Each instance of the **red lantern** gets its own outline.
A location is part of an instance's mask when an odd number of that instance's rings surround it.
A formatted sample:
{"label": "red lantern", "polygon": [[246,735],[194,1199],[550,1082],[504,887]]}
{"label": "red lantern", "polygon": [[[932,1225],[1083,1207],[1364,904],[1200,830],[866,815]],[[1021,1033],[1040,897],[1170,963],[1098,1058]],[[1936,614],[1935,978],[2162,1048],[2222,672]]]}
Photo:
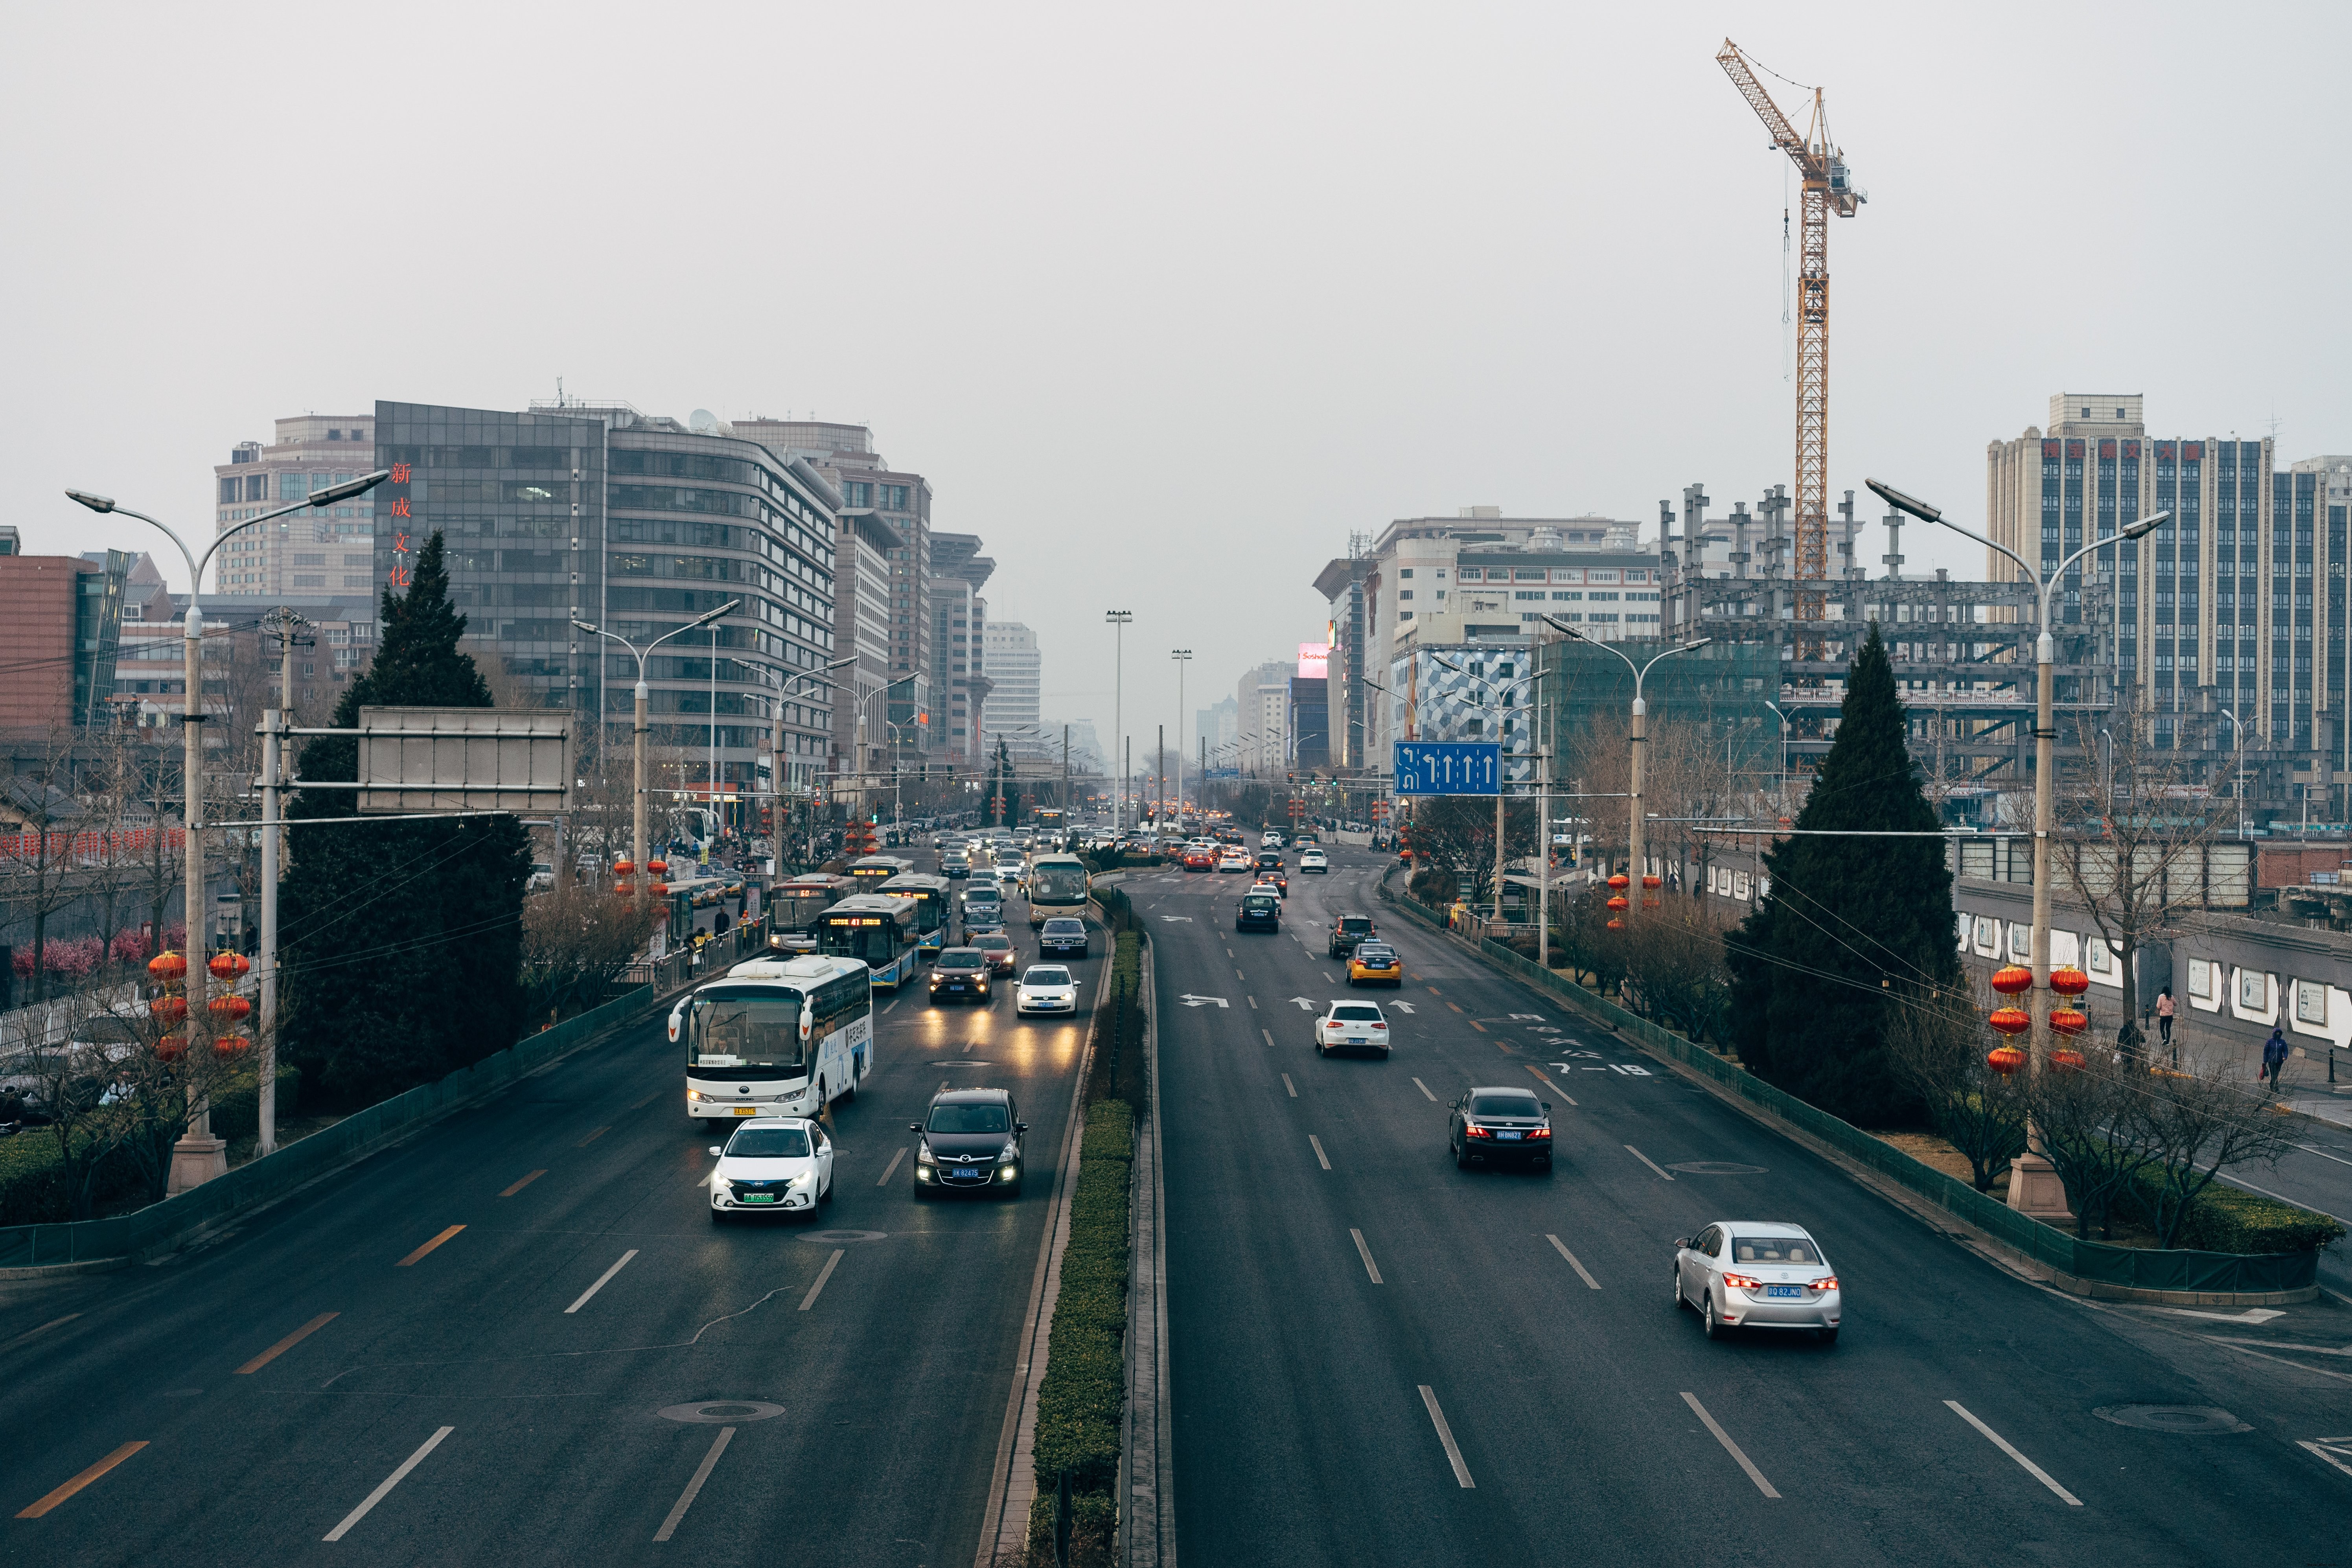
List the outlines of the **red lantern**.
{"label": "red lantern", "polygon": [[158,954],[150,961],[147,967],[152,977],[165,984],[176,983],[187,974],[187,960],[179,952],[168,950]]}
{"label": "red lantern", "polygon": [[2052,1011],[2048,1017],[2048,1024],[2053,1032],[2070,1037],[2079,1034],[2088,1026],[2089,1021],[2085,1014],[2072,1008],[2059,1008]]}
{"label": "red lantern", "polygon": [[1613,911],[1622,911],[1629,908],[1629,901],[1624,896],[1612,896],[1607,902],[1607,907]]}
{"label": "red lantern", "polygon": [[1646,889],[1657,889],[1663,887],[1662,878],[1654,875],[1644,875],[1642,880],[1642,886]]}
{"label": "red lantern", "polygon": [[2080,996],[2087,991],[2090,982],[2088,975],[2080,969],[2070,966],[2053,970],[2050,976],[2050,985],[2053,990],[2070,998]]}
{"label": "red lantern", "polygon": [[252,1013],[252,1004],[246,997],[236,995],[224,995],[213,999],[208,1005],[208,1010],[214,1018],[227,1024],[241,1021]]}
{"label": "red lantern", "polygon": [[646,870],[656,877],[666,875],[669,868],[667,860],[660,858],[654,858],[647,861]]}
{"label": "red lantern", "polygon": [[1613,889],[1623,891],[1630,884],[1630,878],[1625,874],[1621,872],[1609,877],[1607,885]]}
{"label": "red lantern", "polygon": [[233,1059],[246,1054],[251,1047],[250,1038],[238,1035],[231,1034],[219,1037],[214,1041],[214,1048],[216,1056],[224,1059]]}
{"label": "red lantern", "polygon": [[1607,922],[1607,929],[1614,931],[1624,929],[1622,920],[1612,919]]}
{"label": "red lantern", "polygon": [[635,869],[634,861],[625,858],[616,861],[614,869],[615,875],[625,877],[632,875]]}
{"label": "red lantern", "polygon": [[2032,1027],[2031,1016],[2023,1010],[2013,1007],[2004,1007],[1992,1012],[1988,1020],[1991,1027],[2004,1035],[2014,1036],[2024,1033]]}
{"label": "red lantern", "polygon": [[669,886],[665,882],[654,882],[651,887],[651,892],[656,896],[667,896],[670,891]]}
{"label": "red lantern", "polygon": [[625,896],[632,892],[632,888],[630,884],[625,882],[616,882],[614,889],[616,894]]}
{"label": "red lantern", "polygon": [[2027,1061],[2026,1052],[2014,1046],[2003,1045],[1995,1048],[1987,1055],[1988,1065],[2003,1077],[2009,1077]]}
{"label": "red lantern", "polygon": [[2028,990],[2032,984],[2032,972],[2024,966],[2012,964],[2000,969],[1991,977],[1990,985],[1998,992],[2006,995],[2014,995]]}
{"label": "red lantern", "polygon": [[251,963],[241,954],[234,952],[224,951],[214,955],[207,966],[212,975],[224,982],[233,982],[251,970]]}
{"label": "red lantern", "polygon": [[168,1024],[177,1024],[184,1021],[188,1015],[188,1003],[184,995],[173,994],[158,998],[150,1003],[151,1016]]}
{"label": "red lantern", "polygon": [[159,1060],[168,1063],[177,1062],[184,1057],[188,1041],[184,1035],[166,1035],[157,1041],[156,1055]]}
{"label": "red lantern", "polygon": [[2052,1067],[2063,1070],[2076,1070],[2084,1067],[2084,1058],[2081,1052],[2069,1048],[2061,1048],[2051,1052],[2050,1060]]}

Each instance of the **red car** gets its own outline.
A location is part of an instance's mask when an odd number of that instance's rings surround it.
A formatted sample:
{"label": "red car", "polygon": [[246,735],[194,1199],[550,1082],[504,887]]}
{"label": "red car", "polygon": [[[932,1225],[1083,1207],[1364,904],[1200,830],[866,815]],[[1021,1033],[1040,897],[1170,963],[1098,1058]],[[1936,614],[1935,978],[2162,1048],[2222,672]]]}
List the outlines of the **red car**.
{"label": "red car", "polygon": [[1182,858],[1183,868],[1187,871],[1213,871],[1216,865],[1216,856],[1206,848],[1194,847],[1187,849]]}

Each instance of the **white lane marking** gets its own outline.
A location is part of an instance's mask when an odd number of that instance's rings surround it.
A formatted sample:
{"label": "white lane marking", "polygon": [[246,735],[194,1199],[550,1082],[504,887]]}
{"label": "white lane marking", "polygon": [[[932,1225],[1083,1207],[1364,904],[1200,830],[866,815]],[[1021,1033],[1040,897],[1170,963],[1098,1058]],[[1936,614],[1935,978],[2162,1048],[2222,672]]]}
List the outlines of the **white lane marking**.
{"label": "white lane marking", "polygon": [[737,1429],[731,1426],[722,1427],[679,1498],[653,1539],[657,1542],[668,1541],[709,1477]]}
{"label": "white lane marking", "polygon": [[1229,1005],[1225,998],[1219,996],[1198,995],[1186,994],[1180,995],[1179,1000],[1188,1008],[1212,1005],[1221,1009],[1227,1009]]}
{"label": "white lane marking", "polygon": [[1475,1485],[1431,1385],[1418,1385],[1418,1390],[1433,1423],[1459,1486],[1466,1489],[1475,1489]]}
{"label": "white lane marking", "polygon": [[1328,1172],[1332,1169],[1331,1165],[1318,1137],[1309,1133],[1309,1142],[1322,1169]]}
{"label": "white lane marking", "polygon": [[576,1313],[608,1282],[638,1254],[638,1249],[632,1248],[626,1251],[564,1310],[567,1315]]}
{"label": "white lane marking", "polygon": [[1290,1098],[1297,1098],[1297,1092],[1288,1074],[1285,1073],[1280,1075]]}
{"label": "white lane marking", "polygon": [[2026,1457],[1999,1434],[1956,1401],[1947,1399],[1944,1404],[1970,1425],[1990,1442],[2070,1506],[2082,1507],[2081,1500],[2058,1483],[2042,1468]]}
{"label": "white lane marking", "polygon": [[381,1483],[322,1540],[330,1542],[339,1541],[404,1479],[455,1429],[444,1425],[396,1469]]}
{"label": "white lane marking", "polygon": [[2326,1376],[2352,1384],[2352,1376],[2324,1368],[2293,1361],[2263,1351],[2250,1348],[2246,1342],[2213,1336],[2199,1336],[2210,1342],[2234,1349],[2240,1353],[2293,1367],[2303,1373]]}
{"label": "white lane marking", "polygon": [[1270,1049],[1274,1044],[1271,1037],[1270,1030],[1262,1027],[1261,1032],[1266,1045]]}
{"label": "white lane marking", "polygon": [[2237,1345],[2255,1345],[2275,1350],[2282,1350],[2341,1357],[2352,1355],[2352,1348],[2329,1347],[2288,1342],[2263,1342],[2236,1340],[2215,1336],[2203,1336],[2212,1342]]}
{"label": "white lane marking", "polygon": [[1546,1237],[1564,1259],[1568,1261],[1587,1285],[1593,1290],[1598,1290],[1601,1288],[1591,1274],[1557,1235],[1547,1233]]}
{"label": "white lane marking", "polygon": [[907,1149],[903,1146],[896,1152],[877,1185],[887,1186],[906,1155]]}
{"label": "white lane marking", "polygon": [[1371,1282],[1375,1285],[1381,1285],[1383,1281],[1370,1253],[1360,1229],[1351,1228],[1349,1233]]}
{"label": "white lane marking", "polygon": [[1389,1005],[1397,1011],[1405,1015],[1412,1015],[1417,1011],[1413,1004],[1400,1001],[1396,1001]]}
{"label": "white lane marking", "polygon": [[1311,1000],[1301,995],[1287,999],[1304,1009],[1312,1012],[1317,1005]]}
{"label": "white lane marking", "polygon": [[1644,1164],[1654,1171],[1661,1178],[1671,1182],[1675,1180],[1673,1176],[1661,1168],[1637,1149],[1629,1144],[1623,1146]]}
{"label": "white lane marking", "polygon": [[1411,1079],[1428,1100],[1433,1103],[1437,1103],[1437,1098],[1422,1080],[1415,1077]]}
{"label": "white lane marking", "polygon": [[0,1346],[0,1352],[11,1350],[27,1342],[39,1335],[80,1317],[83,1313],[77,1311],[51,1321],[24,1333]]}
{"label": "white lane marking", "polygon": [[1767,1498],[1778,1500],[1781,1496],[1691,1392],[1685,1391],[1680,1394],[1721,1445],[1735,1459],[1751,1480]]}
{"label": "white lane marking", "polygon": [[[2224,1322],[2259,1325],[2285,1315],[2284,1311],[2275,1309],[2252,1308],[2237,1314],[2233,1314],[2172,1308],[2158,1308],[2154,1310],[2171,1314]],[[2351,1351],[2330,1353],[2352,1353]]]}
{"label": "white lane marking", "polygon": [[2347,1464],[2338,1452],[2322,1445],[2352,1443],[2352,1438],[2339,1438],[2315,1440],[2297,1440],[2297,1445],[2348,1476],[2352,1476],[2352,1464]]}
{"label": "white lane marking", "polygon": [[1254,995],[1244,997],[1250,1007],[1254,1010],[1257,1009],[1257,1005],[1255,999]]}
{"label": "white lane marking", "polygon": [[1559,1093],[1568,1105],[1575,1108],[1578,1103],[1562,1090],[1538,1068],[1528,1063],[1528,1070],[1556,1093]]}
{"label": "white lane marking", "polygon": [[2313,1145],[2298,1143],[2294,1146],[2299,1149],[2344,1164],[2352,1165],[2352,1161],[2332,1153]]}
{"label": "white lane marking", "polygon": [[805,1311],[811,1308],[841,1259],[845,1256],[845,1248],[836,1248],[831,1254],[812,1288],[800,1304],[799,1310]]}
{"label": "white lane marking", "polygon": [[882,1014],[886,1015],[896,1007],[905,998],[901,997],[895,997],[881,1009]]}

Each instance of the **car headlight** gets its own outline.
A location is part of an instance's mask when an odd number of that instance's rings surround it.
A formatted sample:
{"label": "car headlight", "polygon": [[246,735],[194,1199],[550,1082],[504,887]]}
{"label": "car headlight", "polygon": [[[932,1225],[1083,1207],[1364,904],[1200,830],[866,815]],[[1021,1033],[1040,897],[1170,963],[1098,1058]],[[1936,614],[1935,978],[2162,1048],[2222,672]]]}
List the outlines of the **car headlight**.
{"label": "car headlight", "polygon": [[788,1184],[793,1190],[806,1187],[815,1180],[815,1172],[812,1170],[792,1178]]}
{"label": "car headlight", "polygon": [[997,1162],[1000,1165],[1016,1163],[1019,1157],[1019,1150],[1017,1145],[1009,1143],[1000,1152]]}
{"label": "car headlight", "polygon": [[919,1145],[917,1160],[919,1164],[931,1164],[936,1163],[934,1153],[926,1142]]}
{"label": "car headlight", "polygon": [[686,1096],[691,1101],[698,1101],[702,1098],[698,1089],[689,1088]]}

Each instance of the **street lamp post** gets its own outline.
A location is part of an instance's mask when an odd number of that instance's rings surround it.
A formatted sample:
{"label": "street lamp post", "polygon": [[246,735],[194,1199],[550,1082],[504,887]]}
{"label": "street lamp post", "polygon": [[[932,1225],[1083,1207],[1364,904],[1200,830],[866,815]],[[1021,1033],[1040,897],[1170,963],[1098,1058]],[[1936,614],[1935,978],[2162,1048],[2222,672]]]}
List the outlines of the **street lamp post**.
{"label": "street lamp post", "polygon": [[[1113,745],[1113,758],[1115,762],[1121,758],[1123,741],[1123,628],[1134,619],[1132,611],[1112,610],[1105,614],[1106,623],[1113,626],[1115,634],[1115,710]],[[1129,781],[1123,766],[1115,796],[1114,833],[1124,832],[1126,825],[1125,812],[1126,794]]]}
{"label": "street lamp post", "polygon": [[584,632],[619,643],[635,658],[638,672],[634,693],[634,743],[635,791],[633,818],[634,900],[642,905],[648,890],[646,754],[649,690],[646,676],[646,659],[662,643],[710,624],[740,606],[741,601],[736,598],[650,641],[642,650],[627,639],[574,616],[572,624]]}
{"label": "street lamp post", "polygon": [[786,802],[784,751],[783,747],[788,701],[797,682],[814,681],[830,688],[834,684],[824,678],[857,662],[856,655],[847,658],[833,661],[814,671],[785,675],[780,679],[773,718],[771,748],[771,795],[773,800],[774,819],[771,837],[771,849],[774,870],[780,872],[783,859],[782,850],[784,839]]}
{"label": "street lamp post", "polygon": [[[1874,479],[1866,479],[1867,487],[1890,505],[1928,522],[1940,524],[2000,552],[2018,565],[2037,598],[2037,676],[2032,919],[2029,956],[2033,978],[2029,1071],[2040,1072],[2048,1050],[2050,914],[2049,833],[2053,815],[2054,762],[2054,642],[2052,631],[2053,588],[2068,568],[2091,551],[2146,536],[2171,516],[2168,510],[2153,513],[2121,528],[2115,536],[2095,540],[2068,555],[2045,579],[2014,551],[1943,517],[1939,510]],[[2030,1132],[2029,1151],[2013,1163],[2010,1205],[2030,1215],[2067,1215],[2064,1193],[2046,1158],[2038,1152],[2039,1132]]]}
{"label": "street lamp post", "polygon": [[2231,721],[2233,733],[2233,749],[2237,757],[2237,803],[2239,818],[2239,836],[2242,841],[2247,837],[2244,800],[2245,793],[2242,735],[2238,718],[2230,708],[2220,708],[2219,711]]}
{"label": "street lamp post", "polygon": [[1790,726],[1786,713],[1778,704],[1766,699],[1763,704],[1775,712],[1780,726],[1780,759],[1776,781],[1778,802],[1777,816],[1788,816],[1786,787],[1788,766],[1788,740]]}
{"label": "street lamp post", "polygon": [[1182,786],[1182,761],[1184,731],[1184,716],[1183,697],[1185,668],[1194,656],[1190,648],[1171,649],[1171,658],[1177,665],[1179,679],[1179,740],[1175,759],[1175,809],[1180,826],[1181,821],[1183,795]]}
{"label": "street lamp post", "polygon": [[1626,664],[1634,679],[1629,740],[1629,876],[1631,879],[1627,914],[1639,910],[1646,868],[1643,847],[1643,778],[1646,744],[1646,704],[1642,691],[1648,669],[1664,658],[1692,651],[1714,640],[1710,637],[1662,650],[1640,665],[1612,644],[1592,639],[1580,630],[1547,615],[1543,619],[1568,637],[1610,651]]}
{"label": "street lamp post", "polygon": [[[179,550],[190,572],[190,593],[184,622],[184,918],[188,966],[186,998],[192,1021],[205,1015],[208,990],[204,953],[205,894],[202,848],[203,759],[202,614],[198,604],[203,569],[226,541],[247,529],[310,508],[326,507],[364,493],[391,477],[384,468],[310,492],[305,499],[222,529],[200,556],[168,525],[99,494],[68,489],[69,499],[99,513],[119,513],[155,525]],[[225,1141],[212,1137],[208,1100],[198,1100],[183,1138],[175,1144],[166,1192],[176,1194],[226,1173]],[[275,1075],[275,1039],[264,1019],[261,1069],[265,1075]],[[282,708],[265,716],[273,738],[282,724]],[[280,691],[280,702],[290,707],[290,693]],[[274,1000],[276,976],[267,976]],[[160,949],[163,932],[154,933]]]}

